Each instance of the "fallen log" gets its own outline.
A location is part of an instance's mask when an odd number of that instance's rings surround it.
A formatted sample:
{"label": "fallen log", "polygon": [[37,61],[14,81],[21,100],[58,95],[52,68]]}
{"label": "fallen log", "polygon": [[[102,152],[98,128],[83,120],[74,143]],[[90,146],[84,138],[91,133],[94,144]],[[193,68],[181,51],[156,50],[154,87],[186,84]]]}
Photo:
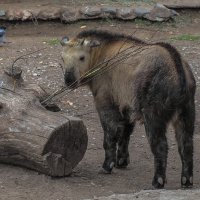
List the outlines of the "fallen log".
{"label": "fallen log", "polygon": [[[46,94],[40,87],[24,83],[21,76],[21,71],[19,68],[15,68],[0,74],[0,156],[0,162],[26,167],[51,176],[65,176],[70,174],[72,170],[82,159],[86,151],[88,138],[86,129],[83,123],[80,119],[67,116],[58,110],[60,109],[55,106],[56,109],[48,109],[43,106],[39,103],[43,100]],[[60,112],[53,112],[49,110],[58,111]]]}

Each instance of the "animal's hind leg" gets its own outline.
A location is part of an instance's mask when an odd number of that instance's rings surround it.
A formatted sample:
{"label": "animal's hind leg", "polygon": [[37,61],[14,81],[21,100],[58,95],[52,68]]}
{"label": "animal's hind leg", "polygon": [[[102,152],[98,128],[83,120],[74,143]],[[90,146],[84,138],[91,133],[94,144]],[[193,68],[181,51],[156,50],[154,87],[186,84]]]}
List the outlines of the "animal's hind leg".
{"label": "animal's hind leg", "polygon": [[117,108],[107,108],[109,107],[102,109],[99,110],[98,108],[98,111],[103,129],[104,131],[104,142],[103,144],[105,152],[105,159],[102,167],[107,173],[111,173],[111,172],[113,168],[116,164],[116,155],[117,135],[120,130],[121,130],[121,126],[120,123],[122,119],[120,114]]}
{"label": "animal's hind leg", "polygon": [[178,145],[178,148],[182,163],[182,167],[181,182],[182,187],[191,187],[193,184],[193,135],[194,127],[195,113],[195,109],[194,102],[191,102],[186,105],[183,106],[178,114],[176,119],[174,123],[175,133],[176,131],[176,137]]}
{"label": "animal's hind leg", "polygon": [[125,167],[130,163],[128,147],[131,133],[132,133],[134,126],[134,124],[126,123],[121,127],[121,131],[118,131],[118,142],[117,155],[117,160],[116,167],[120,168],[124,168]]}
{"label": "animal's hind leg", "polygon": [[158,189],[163,188],[165,183],[166,177],[167,156],[168,150],[167,140],[165,135],[166,129],[166,123],[160,118],[156,116],[154,116],[144,115],[144,122],[147,136],[151,149],[152,152],[154,156],[154,169],[155,167],[154,177],[152,183],[153,186]]}

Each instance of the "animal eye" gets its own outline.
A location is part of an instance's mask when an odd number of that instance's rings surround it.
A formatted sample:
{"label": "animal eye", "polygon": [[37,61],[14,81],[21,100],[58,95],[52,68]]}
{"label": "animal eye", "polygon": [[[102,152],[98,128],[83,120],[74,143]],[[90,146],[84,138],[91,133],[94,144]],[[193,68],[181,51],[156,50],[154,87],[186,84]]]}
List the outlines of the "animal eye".
{"label": "animal eye", "polygon": [[80,58],[80,61],[84,61],[85,59],[84,55],[83,57],[82,55]]}

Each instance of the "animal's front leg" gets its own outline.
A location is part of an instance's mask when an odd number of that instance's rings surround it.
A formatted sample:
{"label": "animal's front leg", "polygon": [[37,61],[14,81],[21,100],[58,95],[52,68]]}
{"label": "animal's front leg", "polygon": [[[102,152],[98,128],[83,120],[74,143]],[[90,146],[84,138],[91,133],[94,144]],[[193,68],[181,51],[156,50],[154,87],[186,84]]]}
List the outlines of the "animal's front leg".
{"label": "animal's front leg", "polygon": [[105,151],[105,159],[103,165],[104,166],[102,166],[106,173],[111,173],[111,172],[113,168],[116,164],[116,153],[117,137],[118,125],[120,121],[121,117],[121,116],[117,109],[112,108],[106,108],[108,109],[103,109],[99,110],[99,114],[101,122],[104,132],[104,142],[103,146]]}

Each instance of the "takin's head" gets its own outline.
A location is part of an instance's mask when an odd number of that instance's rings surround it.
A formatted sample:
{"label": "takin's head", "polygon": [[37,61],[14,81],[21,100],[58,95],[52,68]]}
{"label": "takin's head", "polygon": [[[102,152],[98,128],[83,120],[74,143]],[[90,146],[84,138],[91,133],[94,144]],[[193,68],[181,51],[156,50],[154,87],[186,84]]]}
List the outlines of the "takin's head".
{"label": "takin's head", "polygon": [[77,38],[69,40],[68,37],[63,37],[61,41],[61,45],[63,46],[63,50],[61,55],[64,63],[64,67],[65,73],[64,77],[66,86],[69,86],[76,82],[77,84],[79,81],[80,77],[84,75],[88,70],[90,66],[91,58],[91,49],[100,45],[100,42],[95,40],[83,39]]}

